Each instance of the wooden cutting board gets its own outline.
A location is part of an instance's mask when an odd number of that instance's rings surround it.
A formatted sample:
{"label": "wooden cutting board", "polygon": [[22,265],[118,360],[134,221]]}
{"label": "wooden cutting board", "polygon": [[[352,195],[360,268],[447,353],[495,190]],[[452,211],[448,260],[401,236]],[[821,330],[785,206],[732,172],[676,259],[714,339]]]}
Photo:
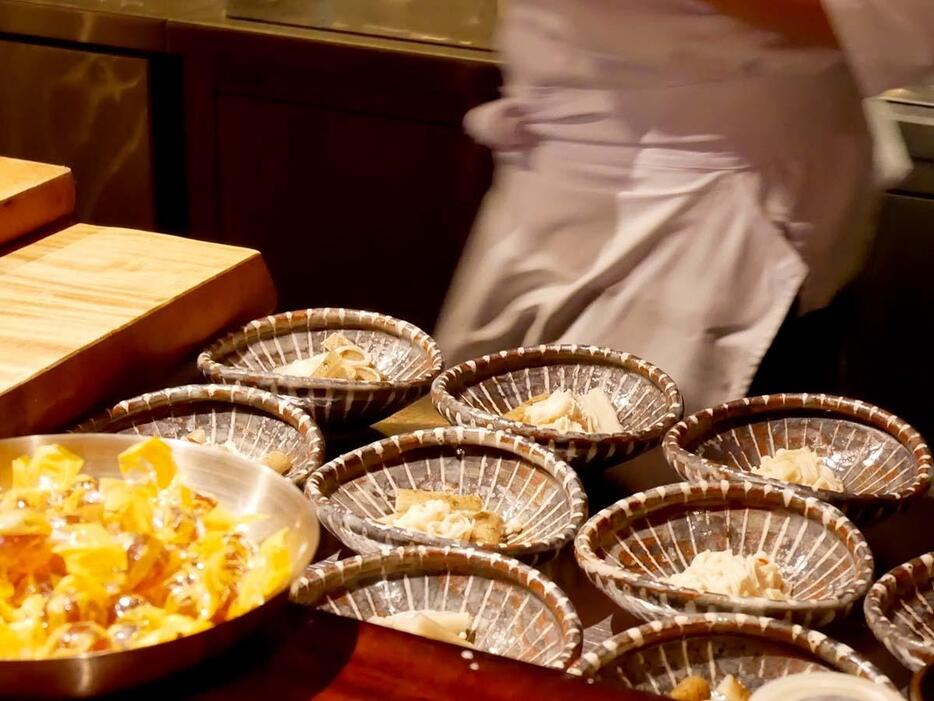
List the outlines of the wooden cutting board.
{"label": "wooden cutting board", "polygon": [[70,169],[66,167],[4,157],[0,157],[0,245],[66,217],[73,212],[75,201],[75,185]]}
{"label": "wooden cutting board", "polygon": [[59,429],[103,401],[150,383],[227,327],[268,313],[275,307],[275,289],[258,251],[147,232],[79,224],[20,248],[0,258],[0,437]]}

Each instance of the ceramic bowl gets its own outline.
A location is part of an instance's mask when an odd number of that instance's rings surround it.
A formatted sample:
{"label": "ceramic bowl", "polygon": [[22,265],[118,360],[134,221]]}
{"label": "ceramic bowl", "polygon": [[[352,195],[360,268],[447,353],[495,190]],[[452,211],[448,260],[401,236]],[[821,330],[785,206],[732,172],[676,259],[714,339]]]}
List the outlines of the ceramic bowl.
{"label": "ceramic bowl", "polygon": [[726,613],[710,613],[702,615],[672,617],[627,630],[607,640],[580,658],[568,672],[572,674],[593,678],[615,685],[666,696],[685,676],[702,675],[714,687],[725,675],[732,675],[752,692],[767,682],[793,674],[832,671],[854,675],[893,689],[889,679],[852,649],[816,631],[768,618]]}
{"label": "ceramic bowl", "polygon": [[[245,614],[198,633],[155,645],[122,651],[94,653],[46,660],[0,660],[0,695],[4,698],[37,698],[56,699],[97,696],[144,684],[195,665],[210,656],[220,654],[278,618],[287,599],[288,586],[284,586],[261,605]],[[246,527],[246,536],[256,543],[281,529],[287,529],[293,579],[297,579],[312,559],[318,546],[320,533],[318,523],[302,495],[288,480],[239,456],[181,441],[169,441],[182,482],[195,490],[211,496],[234,514],[261,514],[267,517],[252,521]],[[131,435],[73,433],[60,435],[43,435],[0,440],[0,484],[9,484],[10,463],[17,457],[34,453],[39,446],[60,444],[85,459],[83,473],[100,478],[123,478],[117,463],[118,455],[141,440]]]}
{"label": "ceramic bowl", "polygon": [[283,475],[302,487],[310,473],[323,463],[325,451],[324,442],[320,430],[307,414],[293,403],[270,393],[250,387],[218,385],[187,385],[145,394],[121,402],[101,414],[78,425],[74,431],[86,433],[111,433],[156,436],[173,439],[184,439],[195,431],[203,432],[206,445],[219,446],[255,462],[262,462],[273,450],[287,455],[292,465]]}
{"label": "ceramic bowl", "polygon": [[[356,450],[321,467],[306,483],[306,492],[323,524],[348,547],[360,553],[371,553],[412,544],[490,549],[529,562],[543,562],[571,541],[587,517],[587,498],[575,472],[552,454],[521,437],[501,432],[456,427],[401,434]],[[498,546],[478,545],[429,535],[380,523],[378,519],[394,512],[396,488],[409,488],[482,496],[486,509],[499,514],[507,522],[516,520],[523,528]]]}
{"label": "ceramic bowl", "polygon": [[[725,481],[717,482],[676,483],[634,495],[596,514],[581,530],[574,542],[578,563],[595,585],[622,607],[647,620],[668,616],[678,611],[690,613],[724,611],[768,616],[806,625],[821,626],[848,612],[870,587],[874,561],[863,535],[839,510],[814,498],[805,498],[786,488]],[[668,584],[664,579],[686,569],[698,552],[727,550],[743,556],[763,551],[775,562],[789,590],[790,599],[780,601],[705,593]]]}
{"label": "ceramic bowl", "polygon": [[566,669],[579,655],[582,643],[582,626],[572,604],[556,585],[535,570],[515,560],[497,554],[453,548],[408,547],[395,549],[385,554],[354,557],[324,566],[310,568],[293,589],[292,600],[340,615],[361,620],[413,610],[468,611],[473,618],[474,646],[479,650],[547,667]]}
{"label": "ceramic bowl", "polygon": [[934,553],[928,553],[895,568],[879,579],[871,588],[864,602],[864,610],[867,622],[876,638],[906,667],[915,672],[934,661]]}
{"label": "ceramic bowl", "polygon": [[[902,420],[870,404],[823,394],[782,394],[739,400],[691,415],[669,431],[663,440],[663,449],[670,464],[686,479],[735,479],[790,487],[804,496],[813,496],[833,504],[860,523],[872,521],[905,506],[928,491],[934,471],[931,454],[919,433]],[[751,473],[765,455],[773,455],[779,448],[794,449],[807,447],[816,453],[844,484],[845,492],[818,490],[757,476]]]}
{"label": "ceramic bowl", "polygon": [[[214,343],[198,357],[198,368],[214,382],[252,386],[292,398],[322,425],[369,424],[391,415],[428,392],[432,381],[443,369],[442,353],[433,339],[412,324],[377,313],[336,308],[323,308],[288,312],[256,320]],[[372,382],[296,377],[276,373],[275,369],[295,360],[307,358],[321,351],[325,338],[338,331],[369,353],[376,368],[388,380]]]}
{"label": "ceramic bowl", "polygon": [[[630,458],[657,444],[662,434],[680,419],[683,409],[680,393],[671,378],[658,368],[630,354],[590,346],[552,345],[510,350],[465,362],[446,371],[432,385],[432,400],[439,412],[452,424],[509,431],[535,440],[575,466],[611,464]],[[507,419],[502,415],[532,398],[561,388],[583,394],[593,388],[603,388],[615,408],[624,432],[612,434],[564,433]]]}

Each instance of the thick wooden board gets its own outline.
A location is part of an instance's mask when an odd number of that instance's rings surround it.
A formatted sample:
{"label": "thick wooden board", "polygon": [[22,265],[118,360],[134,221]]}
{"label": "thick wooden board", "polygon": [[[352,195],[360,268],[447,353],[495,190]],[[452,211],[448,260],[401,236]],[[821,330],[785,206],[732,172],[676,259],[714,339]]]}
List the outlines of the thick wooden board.
{"label": "thick wooden board", "polygon": [[66,167],[4,157],[0,157],[0,245],[61,219],[72,213],[75,203],[75,185],[70,169]]}
{"label": "thick wooden board", "polygon": [[62,426],[100,402],[148,383],[230,325],[270,312],[275,306],[275,291],[261,255],[253,250],[134,230],[109,228],[78,224],[0,257],[0,436],[24,434]]}

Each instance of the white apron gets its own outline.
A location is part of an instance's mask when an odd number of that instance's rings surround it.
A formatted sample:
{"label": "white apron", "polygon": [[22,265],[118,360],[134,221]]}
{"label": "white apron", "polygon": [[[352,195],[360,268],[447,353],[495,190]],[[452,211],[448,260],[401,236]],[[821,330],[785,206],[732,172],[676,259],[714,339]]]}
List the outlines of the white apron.
{"label": "white apron", "polygon": [[[457,361],[504,348],[548,342],[590,343],[633,352],[663,367],[679,383],[689,410],[744,395],[760,360],[797,295],[804,311],[824,306],[858,269],[866,249],[877,191],[872,174],[872,142],[861,106],[861,96],[841,51],[787,48],[781,39],[715,13],[697,0],[509,0],[500,32],[507,68],[504,98],[468,114],[467,129],[497,154],[497,173],[451,287],[436,334],[450,360]],[[828,0],[847,7],[861,0]]]}

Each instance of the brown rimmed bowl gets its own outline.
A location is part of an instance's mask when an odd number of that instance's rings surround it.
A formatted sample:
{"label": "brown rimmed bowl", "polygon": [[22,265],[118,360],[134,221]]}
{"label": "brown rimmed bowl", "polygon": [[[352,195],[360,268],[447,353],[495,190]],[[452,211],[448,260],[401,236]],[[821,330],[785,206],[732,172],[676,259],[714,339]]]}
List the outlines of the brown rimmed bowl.
{"label": "brown rimmed bowl", "polygon": [[453,548],[408,547],[395,549],[383,555],[359,556],[308,569],[292,590],[293,601],[359,620],[414,610],[467,611],[473,616],[474,647],[482,651],[552,668],[565,669],[579,656],[582,644],[582,625],[569,599],[555,584],[533,569],[513,559],[496,554]]}
{"label": "brown rimmed bowl", "polygon": [[[805,498],[786,488],[726,481],[671,484],[634,495],[599,512],[586,523],[574,541],[577,561],[590,580],[620,606],[647,621],[679,613],[734,612],[778,618],[805,625],[822,626],[847,613],[869,588],[873,573],[873,557],[861,532],[836,508],[812,498]],[[708,549],[746,555],[764,551],[778,567],[790,591],[790,599],[782,601],[707,593],[670,584],[662,580],[687,568],[697,553]]]}
{"label": "brown rimmed bowl", "polygon": [[[314,473],[304,487],[323,525],[352,550],[362,553],[384,552],[405,545],[470,548],[488,550],[536,564],[551,558],[563,547],[570,543],[587,517],[587,497],[576,473],[556,456],[520,436],[481,429],[451,427],[401,434],[363,447],[331,461]],[[514,519],[523,524],[523,529],[496,546],[456,541],[380,523],[379,519],[394,512],[396,488],[438,491],[459,494],[474,494],[483,498],[485,509],[499,514],[507,522]]]}
{"label": "brown rimmed bowl", "polygon": [[[226,650],[264,625],[288,599],[285,585],[263,604],[241,616],[196,634],[165,643],[118,652],[104,652],[47,660],[0,660],[0,694],[5,698],[39,698],[56,699],[96,696],[138,686],[185,669]],[[182,482],[197,491],[211,495],[234,514],[253,513],[267,516],[248,524],[246,535],[256,543],[283,528],[288,528],[293,580],[299,577],[313,557],[318,546],[320,533],[318,523],[302,494],[286,479],[239,456],[189,443],[169,440]],[[10,462],[18,456],[32,454],[41,445],[60,444],[85,459],[84,473],[99,477],[122,478],[117,460],[119,454],[141,440],[131,435],[73,433],[69,434],[33,436],[0,440],[0,484],[8,484]]]}
{"label": "brown rimmed bowl", "polygon": [[[214,382],[252,386],[292,398],[322,425],[369,424],[391,415],[427,393],[433,380],[442,371],[444,364],[440,349],[432,338],[410,323],[373,312],[334,308],[320,308],[288,312],[255,320],[217,341],[198,356],[198,366],[202,373]],[[307,358],[321,351],[324,340],[334,332],[340,332],[370,354],[377,369],[388,380],[372,382],[296,377],[276,373],[275,369],[295,360]]]}
{"label": "brown rimmed bowl", "polygon": [[218,446],[260,464],[273,451],[281,452],[291,460],[291,466],[283,475],[299,486],[303,485],[309,474],[324,462],[325,447],[321,432],[313,420],[294,403],[265,391],[249,387],[211,384],[174,387],[128,399],[75,427],[74,431],[85,433],[109,433],[154,436],[171,439],[184,439],[198,428],[205,433],[205,445]]}
{"label": "brown rimmed bowl", "polygon": [[[918,432],[898,417],[867,403],[823,394],[779,394],[739,400],[701,411],[688,417],[668,432],[662,443],[666,459],[683,478],[693,480],[732,479],[792,488],[805,497],[815,497],[835,505],[860,524],[870,522],[905,507],[928,491],[934,470],[930,451]],[[845,492],[819,490],[758,476],[751,473],[765,455],[773,455],[779,448],[794,449],[807,447],[816,453],[844,484]]]}
{"label": "brown rimmed bowl", "polygon": [[[673,380],[659,368],[630,354],[591,346],[565,345],[545,345],[536,347],[514,349],[468,361],[449,369],[436,379],[432,387],[432,401],[442,416],[452,424],[508,431],[535,440],[576,467],[614,464],[633,457],[657,444],[663,433],[679,420],[683,411],[681,396]],[[502,416],[533,397],[559,389],[583,393],[594,388],[603,388],[616,410],[624,432],[610,434],[564,433],[508,419]]]}
{"label": "brown rimmed bowl", "polygon": [[927,553],[893,569],[873,584],[864,602],[864,611],[867,622],[875,637],[907,668],[916,672],[927,665],[934,663],[934,553]]}
{"label": "brown rimmed bowl", "polygon": [[873,665],[849,647],[813,630],[768,618],[728,613],[710,613],[701,615],[671,617],[632,628],[612,637],[581,657],[569,670],[571,674],[592,678],[624,688],[666,696],[682,679],[692,675],[703,676],[714,687],[725,675],[732,675],[752,692],[766,683],[793,674],[833,671],[857,676],[894,690],[890,680]]}

